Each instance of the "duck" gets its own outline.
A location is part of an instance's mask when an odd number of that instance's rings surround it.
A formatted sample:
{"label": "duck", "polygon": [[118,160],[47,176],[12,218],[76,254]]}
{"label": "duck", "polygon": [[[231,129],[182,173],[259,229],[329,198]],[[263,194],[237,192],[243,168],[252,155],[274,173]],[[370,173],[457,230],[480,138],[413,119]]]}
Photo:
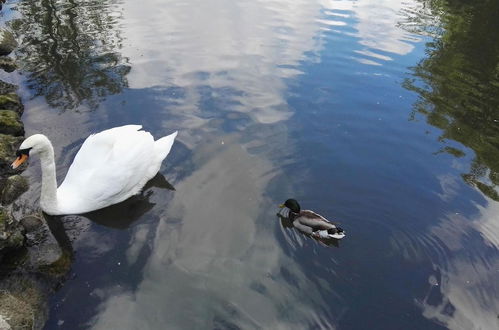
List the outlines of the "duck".
{"label": "duck", "polygon": [[44,134],[35,134],[25,139],[19,147],[16,153],[16,158],[11,166],[15,169],[36,154],[40,159],[42,175],[40,204],[42,211],[49,215],[58,215],[81,214],[97,210],[123,201],[134,195],[138,194],[148,181],[158,173],[163,161],[169,154],[178,132],[173,133],[156,140],[149,132],[142,130],[142,125],[127,125],[108,129],[87,137],[80,148],[68,170],[66,177],[57,189],[56,170],[53,145]]}
{"label": "duck", "polygon": [[282,212],[288,213],[286,215],[290,220],[295,228],[316,238],[327,239],[341,239],[345,237],[345,231],[322,216],[310,210],[301,210],[301,206],[296,199],[287,199],[284,203],[279,205],[280,210],[278,214],[282,216]]}

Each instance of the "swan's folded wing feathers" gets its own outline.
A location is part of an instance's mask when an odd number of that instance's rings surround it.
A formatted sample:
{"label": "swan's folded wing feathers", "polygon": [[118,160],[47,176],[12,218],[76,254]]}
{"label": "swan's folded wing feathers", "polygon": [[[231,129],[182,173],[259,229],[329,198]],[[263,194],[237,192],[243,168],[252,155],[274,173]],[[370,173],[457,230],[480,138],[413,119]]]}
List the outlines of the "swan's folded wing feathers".
{"label": "swan's folded wing feathers", "polygon": [[143,131],[137,131],[142,127],[139,125],[130,125],[122,127],[114,128],[91,136],[86,139],[68,171],[65,179],[58,190],[58,197],[66,199],[68,204],[71,199],[79,200],[78,207],[74,212],[83,212],[86,204],[94,209],[98,206],[104,206],[121,201],[138,192],[148,179],[149,163],[154,160],[154,139],[150,133]]}
{"label": "swan's folded wing feathers", "polygon": [[[84,173],[86,169],[90,168],[95,169],[100,167],[99,164],[108,160],[115,145],[120,140],[137,134],[142,127],[141,125],[125,125],[127,126],[118,127],[106,130],[99,133],[90,135],[84,142],[75,157],[69,169],[64,182],[69,178],[71,179],[78,178],[80,173]],[[148,132],[140,132],[144,134]]]}

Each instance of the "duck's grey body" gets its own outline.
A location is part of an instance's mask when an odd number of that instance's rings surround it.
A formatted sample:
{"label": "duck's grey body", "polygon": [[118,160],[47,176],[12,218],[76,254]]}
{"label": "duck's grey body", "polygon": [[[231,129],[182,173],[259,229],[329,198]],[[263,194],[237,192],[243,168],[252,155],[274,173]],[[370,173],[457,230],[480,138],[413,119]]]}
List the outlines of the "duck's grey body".
{"label": "duck's grey body", "polygon": [[282,211],[287,212],[287,218],[292,222],[293,226],[304,233],[311,235],[317,238],[322,238],[327,239],[331,238],[338,239],[345,237],[345,232],[327,219],[312,211],[308,210],[302,210],[298,202],[294,199],[288,199],[284,204],[278,205],[281,208],[280,215]]}
{"label": "duck's grey body", "polygon": [[303,232],[311,235],[312,233],[317,231],[324,230],[334,229],[337,227],[326,219],[320,215],[312,211],[308,210],[303,210],[297,214],[291,211],[289,213],[289,217],[293,224],[293,226]]}

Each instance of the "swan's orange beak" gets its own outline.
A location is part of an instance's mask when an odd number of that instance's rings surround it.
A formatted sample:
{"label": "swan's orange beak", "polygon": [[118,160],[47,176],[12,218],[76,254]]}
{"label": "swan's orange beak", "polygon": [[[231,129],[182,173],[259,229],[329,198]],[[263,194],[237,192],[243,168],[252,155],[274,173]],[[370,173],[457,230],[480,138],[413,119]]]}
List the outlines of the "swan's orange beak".
{"label": "swan's orange beak", "polygon": [[11,165],[12,168],[15,169],[18,167],[28,159],[28,155],[24,154],[20,154],[16,159]]}

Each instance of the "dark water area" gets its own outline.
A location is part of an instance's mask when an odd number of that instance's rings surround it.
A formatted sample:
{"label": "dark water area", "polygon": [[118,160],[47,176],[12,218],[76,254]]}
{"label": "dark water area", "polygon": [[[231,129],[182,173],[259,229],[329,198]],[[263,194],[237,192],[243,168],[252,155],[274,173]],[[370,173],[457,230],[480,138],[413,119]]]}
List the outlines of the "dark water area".
{"label": "dark water area", "polygon": [[[157,138],[178,130],[180,134],[158,177],[139,195],[122,204],[86,215],[61,217],[75,255],[70,277],[52,298],[48,329],[493,329],[499,328],[499,175],[499,40],[496,0],[472,4],[462,1],[243,1],[83,1],[27,0],[10,3],[9,25],[21,42],[16,54],[22,71],[11,79],[19,83],[26,107],[23,117],[28,135],[43,132],[53,141],[60,183],[86,135],[108,128],[131,123],[141,124]],[[294,196],[303,206],[341,223],[348,236],[329,246],[304,235],[276,218],[277,205]],[[19,203],[26,209],[37,209],[40,189],[40,168],[34,161],[27,172],[32,186]]]}

